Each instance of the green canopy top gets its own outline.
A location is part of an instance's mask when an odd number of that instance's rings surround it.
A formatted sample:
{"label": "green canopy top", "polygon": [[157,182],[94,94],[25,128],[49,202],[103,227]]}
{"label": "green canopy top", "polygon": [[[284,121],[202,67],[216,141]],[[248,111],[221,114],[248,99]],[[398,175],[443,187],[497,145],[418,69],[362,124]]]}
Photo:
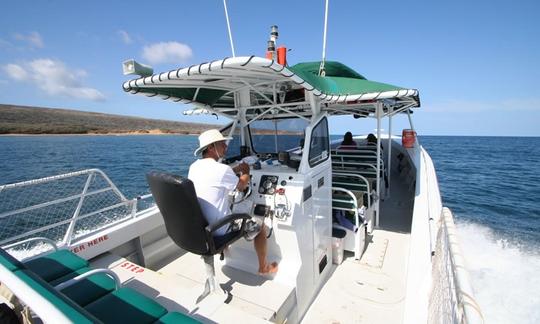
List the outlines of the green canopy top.
{"label": "green canopy top", "polygon": [[312,62],[300,63],[287,68],[291,71],[322,92],[333,95],[340,95],[361,94],[377,92],[382,92],[398,90],[404,90],[404,88],[368,80],[363,76],[340,62],[330,61],[325,61],[325,77],[319,76],[319,70],[321,62]]}
{"label": "green canopy top", "polygon": [[[310,116],[306,94],[310,92],[324,104],[324,109],[330,114],[374,113],[374,102],[383,101],[385,108],[406,109],[419,106],[418,91],[368,80],[363,76],[341,63],[330,61],[325,62],[325,77],[319,76],[320,62],[307,62],[288,67],[279,64],[273,60],[252,56],[250,57],[237,57],[214,61],[131,80],[124,83],[123,87],[126,92],[185,103],[193,103],[199,108],[234,117],[240,106],[245,107],[246,117],[255,116],[266,109],[277,106],[284,107],[295,116]],[[249,103],[245,98],[241,106],[236,94],[249,89]],[[280,117],[274,113],[273,117],[269,115],[264,118]]]}

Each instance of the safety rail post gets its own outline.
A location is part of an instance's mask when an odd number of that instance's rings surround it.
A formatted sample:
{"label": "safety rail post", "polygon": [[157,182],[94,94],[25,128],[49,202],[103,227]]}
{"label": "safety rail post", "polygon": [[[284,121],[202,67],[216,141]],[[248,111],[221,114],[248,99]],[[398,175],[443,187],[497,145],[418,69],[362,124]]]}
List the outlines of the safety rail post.
{"label": "safety rail post", "polygon": [[387,151],[388,157],[388,161],[386,167],[388,186],[388,188],[386,188],[386,194],[385,198],[390,198],[391,186],[391,164],[392,142],[392,118],[393,106],[390,106],[388,111],[389,121],[388,143],[388,147]]}
{"label": "safety rail post", "polygon": [[85,196],[87,192],[91,182],[94,177],[94,172],[90,172],[87,179],[77,206],[75,211],[73,215],[72,216],[70,224],[62,241],[63,245],[69,245],[71,242],[71,237],[75,227],[76,222],[84,201]]}
{"label": "safety rail post", "polygon": [[[383,105],[381,102],[377,102],[376,105],[377,132],[377,166],[376,185],[376,189],[377,197],[381,197],[380,186],[380,180],[381,164],[380,157],[381,151],[380,153],[381,138],[380,140],[381,133],[380,129],[381,125],[381,117],[383,113]],[[378,228],[379,226],[380,209],[380,205],[379,201],[377,201],[375,210],[376,214],[375,221],[375,227]]]}

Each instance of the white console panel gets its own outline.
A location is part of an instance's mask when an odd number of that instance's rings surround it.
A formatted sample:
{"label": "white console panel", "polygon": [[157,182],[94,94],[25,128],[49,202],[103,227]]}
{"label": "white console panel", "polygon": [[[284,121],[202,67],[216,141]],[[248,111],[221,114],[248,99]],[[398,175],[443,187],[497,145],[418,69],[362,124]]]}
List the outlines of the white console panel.
{"label": "white console panel", "polygon": [[[301,248],[311,245],[312,226],[308,211],[304,207],[302,203],[302,196],[305,181],[303,175],[296,173],[296,169],[280,165],[268,165],[263,163],[260,170],[251,169],[251,194],[242,204],[233,207],[233,212],[245,212],[249,210],[250,215],[256,217],[264,217],[267,228],[273,232],[268,241],[268,250],[267,259],[271,262],[276,260],[279,264],[279,271],[274,280],[286,284],[295,286],[302,263],[310,264],[306,259],[306,252],[302,257]],[[258,270],[257,258],[252,241],[240,240],[229,248],[225,259],[227,265],[256,274]]]}
{"label": "white console panel", "polygon": [[[232,212],[248,212],[254,217],[264,218],[266,226],[273,232],[267,242],[267,258],[269,262],[278,261],[279,269],[273,281],[295,288],[296,301],[299,313],[304,313],[314,293],[324,281],[331,268],[331,184],[330,161],[328,163],[309,170],[307,174],[298,173],[295,169],[280,165],[268,165],[263,163],[260,169],[251,169],[251,194],[241,205],[236,205]],[[228,266],[256,274],[258,270],[258,259],[252,242],[242,239],[237,241],[226,250],[225,262]]]}

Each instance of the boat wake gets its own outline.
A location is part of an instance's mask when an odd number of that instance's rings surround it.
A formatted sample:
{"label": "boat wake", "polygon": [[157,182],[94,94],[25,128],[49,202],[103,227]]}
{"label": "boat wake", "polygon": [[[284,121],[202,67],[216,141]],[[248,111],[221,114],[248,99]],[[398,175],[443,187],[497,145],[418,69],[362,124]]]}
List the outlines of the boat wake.
{"label": "boat wake", "polygon": [[537,248],[521,243],[512,242],[496,236],[490,228],[478,224],[458,221],[457,226],[462,250],[466,260],[476,299],[482,310],[486,323],[540,323],[540,296],[538,292],[540,288],[540,278],[537,274],[540,270],[540,254]]}

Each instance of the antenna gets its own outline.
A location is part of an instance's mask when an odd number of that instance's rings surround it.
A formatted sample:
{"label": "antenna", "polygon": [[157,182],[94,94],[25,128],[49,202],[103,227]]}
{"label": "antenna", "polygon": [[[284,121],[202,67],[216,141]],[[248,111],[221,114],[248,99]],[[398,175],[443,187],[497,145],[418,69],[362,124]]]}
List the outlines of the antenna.
{"label": "antenna", "polygon": [[227,7],[226,0],[223,0],[224,7],[226,18],[228,31],[230,42],[232,52],[232,56],[235,57],[235,51],[232,36],[229,19]]}
{"label": "antenna", "polygon": [[323,40],[323,44],[322,59],[319,71],[319,75],[324,77],[325,75],[325,68],[326,50],[327,26],[328,10],[328,6],[329,0],[326,0],[325,10],[324,29]]}

